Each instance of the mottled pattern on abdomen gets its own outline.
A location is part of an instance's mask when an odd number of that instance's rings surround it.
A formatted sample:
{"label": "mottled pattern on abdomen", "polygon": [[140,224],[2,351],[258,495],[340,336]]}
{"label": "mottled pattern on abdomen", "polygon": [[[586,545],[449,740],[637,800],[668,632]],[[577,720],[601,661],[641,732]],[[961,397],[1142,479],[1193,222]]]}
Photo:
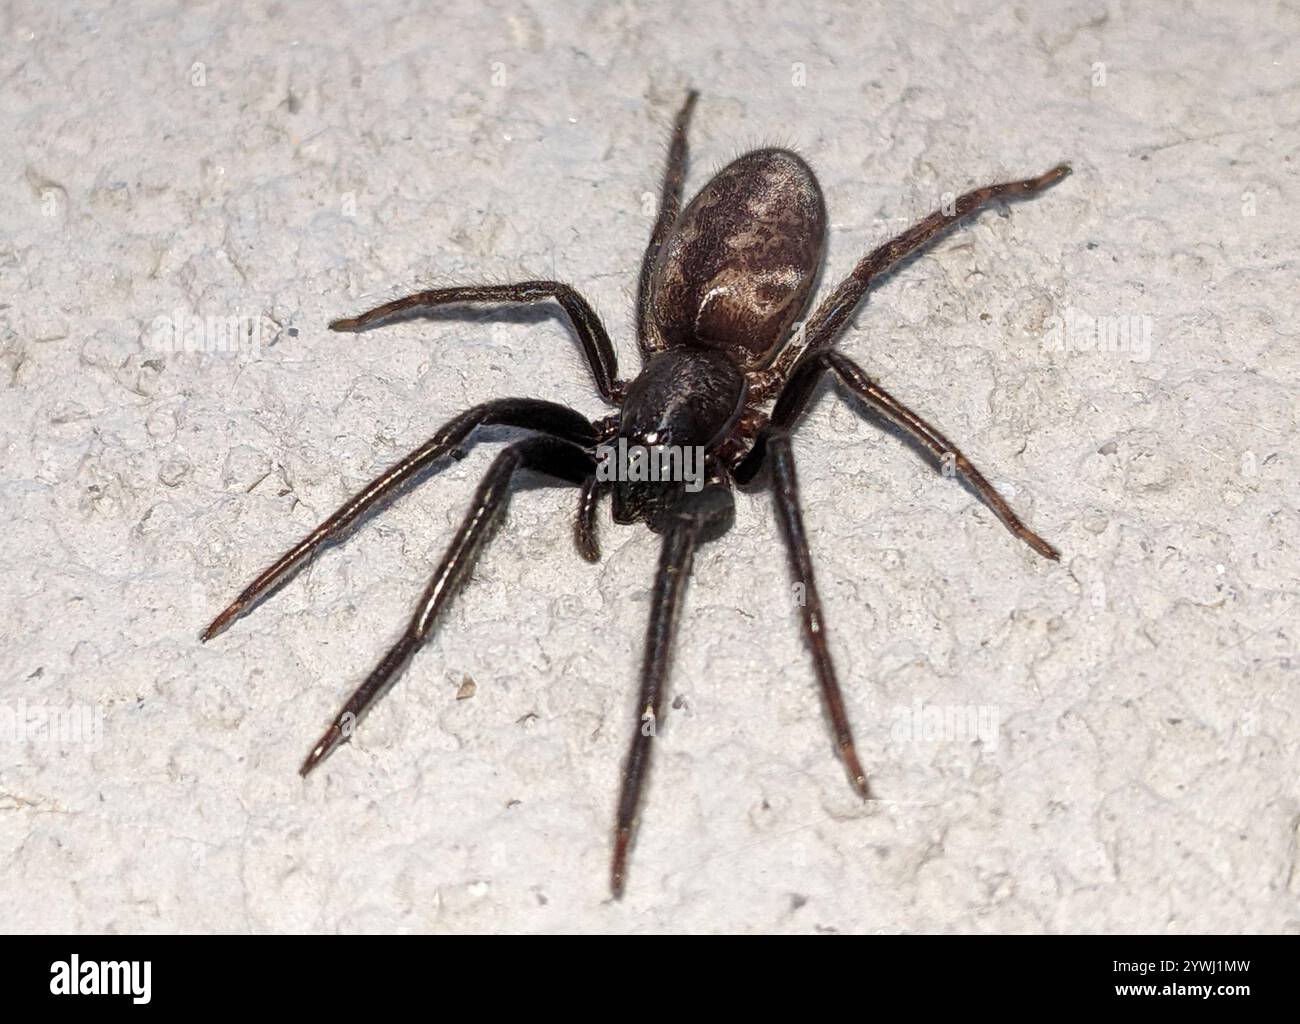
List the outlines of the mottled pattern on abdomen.
{"label": "mottled pattern on abdomen", "polygon": [[721,170],[689,203],[660,251],[652,286],[651,313],[668,346],[696,344],[727,350],[744,369],[761,366],[805,308],[823,253],[826,223],[824,201],[812,171],[798,155],[783,149],[761,149],[745,154]]}

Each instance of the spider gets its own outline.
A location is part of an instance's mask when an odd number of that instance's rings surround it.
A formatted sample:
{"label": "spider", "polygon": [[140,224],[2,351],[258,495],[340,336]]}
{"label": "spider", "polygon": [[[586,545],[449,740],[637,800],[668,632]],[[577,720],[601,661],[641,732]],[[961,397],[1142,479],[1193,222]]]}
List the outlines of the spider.
{"label": "spider", "polygon": [[[829,372],[850,395],[913,439],[976,493],[1013,534],[1047,559],[1059,559],[1058,550],[1025,525],[975,466],[942,434],[873,381],[861,367],[832,347],[875,280],[964,218],[1000,201],[1036,195],[1071,172],[1065,163],[1035,177],[976,188],[867,254],[801,324],[823,258],[827,215],[818,180],[804,159],[787,149],[763,148],[743,154],[719,171],[683,210],[688,125],[699,94],[692,89],[676,115],[655,223],[641,263],[636,303],[637,338],[644,367],[630,383],[621,378],[609,336],[590,304],[569,284],[546,280],[450,287],[419,292],[328,325],[350,333],[447,305],[557,302],[571,322],[602,398],[618,411],[594,423],[566,406],[530,398],[495,399],[465,411],[377,478],[257,577],[200,635],[207,642],[287,580],[327,544],[337,540],[380,500],[395,494],[440,458],[457,454],[480,425],[508,425],[531,434],[501,450],[485,474],[465,518],[399,638],[348,700],[300,767],[303,777],[351,736],[357,723],[402,671],[469,573],[493,522],[506,510],[516,472],[527,469],[579,488],[574,541],[589,562],[600,559],[594,516],[606,493],[616,524],[644,523],[662,539],[642,659],[635,728],[623,771],[612,842],[611,891],[621,899],[643,789],[648,776],[656,724],[662,714],[678,611],[698,545],[727,531],[734,515],[733,485],[749,483],[766,466],[792,578],[803,586],[799,614],[837,752],[858,795],[871,798],[831,656],[800,504],[790,435],[822,375]],[[647,480],[608,474],[610,442],[617,440],[653,451],[692,447],[703,453],[703,480]]]}

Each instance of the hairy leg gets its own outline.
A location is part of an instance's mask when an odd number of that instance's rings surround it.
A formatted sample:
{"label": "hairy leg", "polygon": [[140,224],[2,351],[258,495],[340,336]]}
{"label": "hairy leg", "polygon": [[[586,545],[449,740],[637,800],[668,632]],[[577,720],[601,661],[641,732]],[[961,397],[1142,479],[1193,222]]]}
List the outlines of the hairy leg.
{"label": "hairy leg", "polygon": [[870,798],[868,783],[857,754],[845,704],[827,642],[825,621],[816,584],[807,537],[803,523],[795,465],[788,432],[780,429],[768,436],[767,445],[772,464],[772,485],[780,527],[788,555],[792,580],[802,587],[799,611],[805,640],[811,653],[838,754],[848,773],[851,784],[863,798]]}
{"label": "hairy leg", "polygon": [[727,521],[734,507],[730,483],[715,476],[708,485],[689,499],[664,530],[644,648],[638,704],[638,720],[624,768],[614,836],[614,851],[611,869],[611,888],[615,898],[621,898],[625,885],[627,861],[664,701],[679,608],[689,579],[694,551],[706,532]]}
{"label": "hairy leg", "polygon": [[637,302],[637,318],[638,340],[643,355],[648,355],[664,347],[662,339],[649,314],[650,288],[654,265],[663,242],[675,223],[680,212],[687,155],[687,132],[691,115],[698,97],[698,91],[690,90],[675,119],[668,159],[662,184],[658,214],[642,262],[638,285]]}
{"label": "hairy leg", "polygon": [[350,738],[359,720],[389,687],[417,649],[431,633],[438,618],[472,568],[491,525],[507,506],[513,476],[520,468],[534,469],[578,485],[592,471],[593,461],[586,449],[555,437],[538,437],[519,442],[502,451],[484,476],[472,504],[402,635],[351,697],[303,763],[300,772],[305,776],[340,744]]}
{"label": "hairy leg", "polygon": [[553,299],[565,310],[579,338],[601,395],[607,402],[618,404],[625,390],[627,383],[619,379],[616,355],[603,324],[588,302],[569,285],[554,281],[526,281],[512,284],[459,286],[422,291],[390,302],[353,317],[335,320],[329,325],[331,330],[343,332],[361,331],[400,315],[409,315],[444,306],[483,303],[531,303]]}
{"label": "hairy leg", "polygon": [[939,237],[963,219],[1000,200],[1032,197],[1059,182],[1071,172],[1069,166],[1062,164],[1036,177],[986,186],[963,194],[949,207],[935,211],[899,235],[865,255],[850,273],[816,309],[799,335],[783,348],[771,367],[761,375],[754,389],[758,398],[771,396],[784,388],[802,359],[815,355],[833,344],[869,290],[874,280],[899,262]]}
{"label": "hairy leg", "polygon": [[555,403],[530,399],[503,399],[485,403],[466,411],[442,426],[427,442],[376,478],[256,578],[200,635],[204,642],[217,635],[269,593],[282,585],[327,543],[338,538],[378,501],[396,492],[422,470],[463,442],[477,426],[491,424],[503,424],[527,428],[586,446],[595,442],[595,432],[591,423],[575,411]]}

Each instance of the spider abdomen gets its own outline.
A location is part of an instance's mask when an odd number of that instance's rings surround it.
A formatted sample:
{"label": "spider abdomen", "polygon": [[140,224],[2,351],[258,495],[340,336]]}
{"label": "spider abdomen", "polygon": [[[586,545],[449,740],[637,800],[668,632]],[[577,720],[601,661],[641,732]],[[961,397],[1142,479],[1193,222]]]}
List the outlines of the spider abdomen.
{"label": "spider abdomen", "polygon": [[761,149],[745,154],[723,168],[687,205],[659,252],[653,278],[650,313],[668,346],[697,345],[725,350],[745,370],[765,364],[805,308],[822,258],[826,226],[825,204],[814,173],[798,155],[785,149]]}

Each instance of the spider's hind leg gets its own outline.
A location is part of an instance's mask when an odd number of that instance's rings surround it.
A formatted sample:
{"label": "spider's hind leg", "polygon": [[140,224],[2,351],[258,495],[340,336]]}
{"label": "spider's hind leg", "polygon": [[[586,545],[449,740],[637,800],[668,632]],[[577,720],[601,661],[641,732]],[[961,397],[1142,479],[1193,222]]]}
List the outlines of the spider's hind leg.
{"label": "spider's hind leg", "polygon": [[490,527],[508,503],[512,480],[519,469],[534,469],[573,484],[581,484],[593,470],[592,456],[582,447],[554,437],[536,437],[514,444],[499,454],[481,482],[472,505],[419,602],[406,630],[352,696],[305,760],[299,772],[305,776],[343,742],[350,738],[357,723],[390,685],[432,631],[439,616],[472,567]]}
{"label": "spider's hind leg", "polygon": [[637,290],[637,327],[638,343],[644,356],[663,349],[664,343],[650,314],[651,280],[659,251],[680,214],[687,159],[687,131],[698,94],[697,90],[689,90],[675,118],[668,158],[663,175],[658,213],[642,261]]}
{"label": "spider's hind leg", "polygon": [[783,348],[775,362],[755,382],[753,392],[756,398],[765,398],[778,393],[809,358],[833,345],[876,280],[913,254],[923,249],[967,217],[977,213],[996,202],[1033,197],[1061,181],[1071,173],[1069,165],[1061,164],[1035,177],[981,187],[959,196],[951,205],[933,212],[894,238],[867,253],[844,280],[816,307],[799,336]]}

